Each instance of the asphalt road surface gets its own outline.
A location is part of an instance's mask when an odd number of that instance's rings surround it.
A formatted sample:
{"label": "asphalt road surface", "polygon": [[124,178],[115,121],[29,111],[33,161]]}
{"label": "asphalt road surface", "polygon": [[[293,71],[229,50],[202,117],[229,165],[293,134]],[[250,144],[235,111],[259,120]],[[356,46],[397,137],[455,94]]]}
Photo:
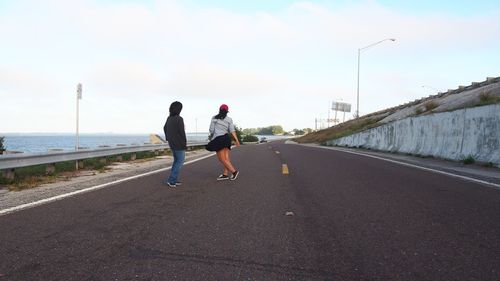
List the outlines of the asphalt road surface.
{"label": "asphalt road surface", "polygon": [[242,146],[232,150],[233,162],[242,173],[236,181],[215,181],[221,170],[216,157],[211,157],[185,166],[181,172],[182,187],[172,189],[161,183],[166,172],[140,178],[36,207],[0,216],[0,280],[500,280],[500,190],[460,179],[349,153],[277,142],[265,144]]}

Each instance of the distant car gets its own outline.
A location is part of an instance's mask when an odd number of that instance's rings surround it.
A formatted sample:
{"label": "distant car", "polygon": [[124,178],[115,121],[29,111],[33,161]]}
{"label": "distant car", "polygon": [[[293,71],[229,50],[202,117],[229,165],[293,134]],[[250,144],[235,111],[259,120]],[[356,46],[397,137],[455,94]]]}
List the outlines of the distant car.
{"label": "distant car", "polygon": [[259,142],[261,143],[265,143],[268,142],[267,138],[266,137],[262,137]]}

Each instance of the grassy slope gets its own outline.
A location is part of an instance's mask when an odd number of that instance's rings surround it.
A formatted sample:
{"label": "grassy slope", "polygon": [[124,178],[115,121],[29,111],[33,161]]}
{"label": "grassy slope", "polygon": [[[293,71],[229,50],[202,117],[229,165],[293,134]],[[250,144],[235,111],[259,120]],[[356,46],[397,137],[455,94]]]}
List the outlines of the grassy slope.
{"label": "grassy slope", "polygon": [[[390,115],[402,110],[414,107],[413,113],[407,117],[422,115],[440,112],[435,110],[440,104],[445,97],[452,95],[459,95],[468,91],[468,90],[480,88],[491,84],[500,82],[500,76],[484,82],[478,84],[480,85],[472,85],[465,88],[461,88],[434,96],[415,101],[399,106],[383,110],[363,116],[357,119],[350,120],[335,126],[305,135],[294,140],[300,143],[318,143],[322,144],[326,141],[339,138],[379,126],[385,124],[380,121]],[[493,104],[500,104],[500,97],[498,92],[494,94],[489,91],[482,91],[464,107],[472,107]],[[455,110],[460,109],[460,107],[452,109]]]}

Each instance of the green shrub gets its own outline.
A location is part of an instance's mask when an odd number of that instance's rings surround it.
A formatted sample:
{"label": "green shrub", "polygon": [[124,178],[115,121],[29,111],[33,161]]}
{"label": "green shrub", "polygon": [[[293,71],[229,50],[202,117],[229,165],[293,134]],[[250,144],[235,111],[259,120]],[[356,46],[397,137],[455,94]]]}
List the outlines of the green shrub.
{"label": "green shrub", "polygon": [[56,173],[58,172],[62,172],[75,171],[76,169],[76,161],[65,161],[67,162],[63,162],[55,163],[55,169]]}
{"label": "green shrub", "polygon": [[[237,126],[235,126],[235,131],[239,142],[242,143],[242,129]],[[232,140],[232,135],[231,138]]]}
{"label": "green shrub", "polygon": [[258,142],[259,140],[257,136],[253,135],[245,135],[242,139],[243,142]]}
{"label": "green shrub", "polygon": [[415,110],[415,114],[418,115],[422,114],[424,111],[421,107],[417,107]]}
{"label": "green shrub", "polygon": [[84,159],[83,162],[84,169],[89,169],[102,170],[107,164],[103,162],[101,162],[99,158],[92,158],[88,159]]}
{"label": "green shrub", "polygon": [[491,162],[488,162],[486,163],[482,166],[489,168],[493,168],[494,166],[495,165]]}
{"label": "green shrub", "polygon": [[4,137],[0,137],[0,154],[4,153],[2,152],[5,151],[4,142]]}
{"label": "green shrub", "polygon": [[13,180],[9,180],[3,177],[1,173],[0,174],[0,184],[5,185],[14,183],[13,182]]}
{"label": "green shrub", "polygon": [[475,160],[473,156],[471,155],[470,155],[464,159],[463,162],[465,164],[474,164],[475,162]]}
{"label": "green shrub", "polygon": [[136,155],[136,159],[142,159],[155,157],[155,153],[151,151],[146,151],[142,152],[137,152]]}

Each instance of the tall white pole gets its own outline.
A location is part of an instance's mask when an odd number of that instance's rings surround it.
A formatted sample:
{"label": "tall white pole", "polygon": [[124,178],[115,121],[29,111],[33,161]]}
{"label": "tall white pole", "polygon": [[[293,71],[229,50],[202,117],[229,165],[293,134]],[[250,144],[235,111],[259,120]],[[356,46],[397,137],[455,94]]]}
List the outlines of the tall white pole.
{"label": "tall white pole", "polygon": [[78,150],[79,148],[79,101],[82,97],[82,85],[80,82],[77,86],[76,105],[76,145],[75,150]]}
{"label": "tall white pole", "polygon": [[360,55],[361,49],[358,49],[358,63],[357,80],[357,103],[356,116],[354,117],[358,118],[359,116],[359,87],[360,69]]}
{"label": "tall white pole", "polygon": [[[81,99],[82,95],[82,86],[80,82],[77,86],[76,105],[76,145],[75,150],[78,150],[79,148],[79,100]],[[79,166],[78,159],[75,164],[76,170],[80,169],[79,168]]]}
{"label": "tall white pole", "polygon": [[389,40],[394,42],[397,39],[391,38],[387,38],[382,40],[371,44],[362,48],[358,49],[358,60],[357,87],[357,99],[356,118],[359,118],[359,87],[360,69],[360,56],[361,50],[367,49],[379,44],[385,41]]}
{"label": "tall white pole", "polygon": [[330,126],[330,108],[331,104],[328,105],[328,109],[327,124],[327,128],[331,127]]}
{"label": "tall white pole", "polygon": [[338,106],[336,103],[335,110],[334,124],[338,124],[337,119]]}
{"label": "tall white pole", "polygon": [[77,97],[76,106],[76,145],[75,150],[78,150],[79,148],[79,100]]}

